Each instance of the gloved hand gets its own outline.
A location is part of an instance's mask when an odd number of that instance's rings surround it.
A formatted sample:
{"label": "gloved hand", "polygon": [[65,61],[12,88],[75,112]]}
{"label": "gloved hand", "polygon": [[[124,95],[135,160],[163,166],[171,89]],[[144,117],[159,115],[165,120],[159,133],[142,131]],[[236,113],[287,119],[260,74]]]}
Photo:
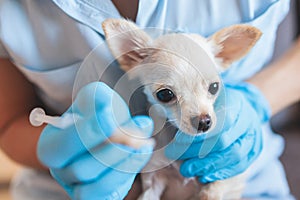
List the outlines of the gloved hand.
{"label": "gloved hand", "polygon": [[41,135],[38,142],[38,156],[42,163],[49,167],[52,175],[57,181],[68,193],[72,199],[88,200],[99,199],[122,199],[126,196],[132,185],[137,173],[140,171],[151,157],[152,149],[152,145],[145,145],[137,149],[127,146],[110,142],[108,137],[112,135],[115,130],[129,130],[138,131],[146,138],[150,137],[153,128],[153,124],[150,118],[143,116],[131,117],[127,106],[120,96],[101,81],[87,85],[81,89],[72,105],[64,115],[69,114],[74,114],[75,123],[64,129],[56,128],[50,125],[46,126]]}
{"label": "gloved hand", "polygon": [[270,117],[270,109],[266,100],[257,88],[250,84],[246,83],[242,83],[238,85],[232,85],[228,84],[224,86],[219,96],[214,105],[217,117],[217,126],[209,133],[197,136],[192,136],[179,132],[176,135],[174,141],[167,146],[165,152],[166,156],[171,159],[183,159],[180,169],[181,174],[186,177],[198,177],[200,182],[205,183],[212,182],[232,177],[241,173],[246,170],[249,166],[258,156],[262,149],[262,123],[266,122]]}

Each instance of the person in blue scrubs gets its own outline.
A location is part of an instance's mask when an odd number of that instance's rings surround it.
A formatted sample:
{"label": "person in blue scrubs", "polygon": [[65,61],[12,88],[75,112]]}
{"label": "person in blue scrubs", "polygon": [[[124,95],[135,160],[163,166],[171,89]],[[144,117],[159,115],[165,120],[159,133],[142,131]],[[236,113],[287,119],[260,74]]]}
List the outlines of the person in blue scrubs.
{"label": "person in blue scrubs", "polygon": [[[13,193],[15,199],[123,199],[129,192],[138,173],[145,165],[151,156],[152,148],[148,146],[135,150],[125,146],[105,143],[105,139],[118,127],[130,126],[141,130],[146,138],[151,135],[153,125],[150,118],[143,116],[130,116],[127,106],[112,88],[115,79],[121,71],[117,69],[112,70],[98,82],[91,83],[81,88],[73,102],[72,91],[76,75],[85,57],[96,47],[105,40],[101,24],[106,18],[129,18],[142,28],[151,27],[177,32],[196,33],[207,37],[222,28],[234,24],[245,23],[259,28],[263,33],[260,40],[246,57],[236,63],[222,75],[227,95],[228,106],[233,105],[232,115],[225,119],[224,127],[216,146],[205,158],[198,158],[199,146],[203,145],[203,140],[195,140],[181,158],[183,162],[180,171],[185,176],[196,176],[204,183],[231,177],[244,171],[251,165],[251,172],[243,196],[247,198],[260,199],[292,199],[282,166],[278,158],[285,147],[282,137],[272,132],[268,122],[271,116],[300,99],[299,68],[295,63],[299,62],[299,43],[294,47],[280,61],[269,64],[273,51],[277,28],[289,10],[289,0],[192,0],[188,1],[178,0],[128,1],[108,0],[73,0],[65,1],[57,0],[33,1],[21,0],[0,0],[0,83],[0,126],[1,148],[14,160],[34,170],[26,170],[14,180]],[[65,129],[58,129],[49,125],[35,128],[28,123],[29,110],[39,105],[47,108],[47,112],[55,114],[74,113],[80,115],[79,128],[74,125]],[[120,110],[118,123],[112,123],[113,109],[110,103],[112,96],[116,96]],[[109,167],[95,159],[91,153],[93,149],[98,156],[112,155],[113,163]],[[108,49],[103,48],[98,55],[104,63],[112,59]],[[183,145],[178,138],[188,137],[182,134],[169,146]],[[166,155],[171,158],[178,152],[167,150]],[[55,180],[54,182],[47,173],[48,169]],[[125,154],[117,154],[119,149],[124,150]],[[282,77],[289,77],[287,81],[282,82]],[[104,144],[106,148],[94,148]],[[226,134],[230,130],[233,136]],[[210,163],[219,163],[212,167]],[[85,138],[84,145],[81,138]]]}

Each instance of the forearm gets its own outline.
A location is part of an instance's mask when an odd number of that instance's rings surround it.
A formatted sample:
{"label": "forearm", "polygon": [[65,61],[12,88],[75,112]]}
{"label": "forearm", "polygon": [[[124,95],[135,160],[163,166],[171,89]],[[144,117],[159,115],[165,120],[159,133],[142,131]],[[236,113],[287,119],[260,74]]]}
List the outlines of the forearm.
{"label": "forearm", "polygon": [[35,94],[32,84],[25,78],[9,60],[5,59],[0,59],[0,131],[0,147],[8,156],[21,164],[37,168],[43,168],[41,164],[38,162],[36,154],[36,146],[38,138],[41,132],[42,128],[35,128],[30,125],[28,119],[29,113],[32,108],[39,105],[38,99]]}
{"label": "forearm", "polygon": [[36,151],[37,142],[41,132],[44,126],[36,128],[31,125],[28,120],[29,113],[25,112],[15,119],[14,121],[10,122],[2,132],[0,139],[0,146],[3,151],[12,159],[20,164],[38,169],[47,169],[38,161]]}
{"label": "forearm", "polygon": [[257,87],[264,95],[269,102],[271,109],[273,115],[277,113],[288,106],[291,105],[300,100],[300,45],[300,38],[295,42],[294,46],[279,59],[271,64],[266,68],[256,75],[247,81],[249,82]]}

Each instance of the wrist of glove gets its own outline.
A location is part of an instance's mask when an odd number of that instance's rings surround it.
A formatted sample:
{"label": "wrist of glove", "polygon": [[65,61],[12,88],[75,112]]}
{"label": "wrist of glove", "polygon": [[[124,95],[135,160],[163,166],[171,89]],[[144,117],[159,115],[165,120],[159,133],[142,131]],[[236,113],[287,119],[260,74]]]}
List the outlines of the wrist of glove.
{"label": "wrist of glove", "polygon": [[37,149],[39,158],[42,163],[50,168],[50,172],[60,185],[65,189],[72,199],[79,199],[83,200],[96,199],[123,199],[127,194],[131,187],[136,175],[150,159],[153,146],[145,145],[137,149],[124,145],[111,142],[108,138],[113,135],[116,130],[126,130],[129,135],[128,129],[136,132],[140,132],[144,140],[150,137],[153,129],[153,124],[151,119],[145,116],[141,116],[131,117],[127,106],[120,96],[103,83],[97,82],[88,85],[81,89],[72,105],[66,114],[75,114],[74,123],[68,127],[61,129],[48,125],[43,131],[39,139]]}
{"label": "wrist of glove", "polygon": [[237,85],[229,84],[225,84],[218,98],[215,103],[215,110],[217,117],[217,127],[213,130],[206,134],[202,134],[198,136],[191,136],[179,131],[176,135],[174,141],[167,146],[165,152],[166,156],[171,159],[179,159],[183,160],[180,170],[183,176],[190,177],[198,176],[200,182],[207,183],[232,177],[245,171],[258,156],[262,149],[262,131],[261,127],[263,123],[269,120],[270,116],[270,109],[268,103],[259,90],[252,85],[247,83],[242,83]]}

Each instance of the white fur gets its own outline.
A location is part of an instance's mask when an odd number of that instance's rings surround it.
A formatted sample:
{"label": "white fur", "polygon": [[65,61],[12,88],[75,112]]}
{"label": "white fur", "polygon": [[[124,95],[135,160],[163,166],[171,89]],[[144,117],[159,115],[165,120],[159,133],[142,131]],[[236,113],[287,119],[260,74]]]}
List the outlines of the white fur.
{"label": "white fur", "polygon": [[[134,23],[124,20],[118,20],[110,19],[103,22],[103,27],[107,40],[109,46],[113,54],[118,60],[122,68],[128,72],[131,77],[138,77],[142,82],[145,87],[145,92],[148,98],[151,103],[159,103],[165,107],[168,118],[174,126],[186,133],[192,135],[199,134],[196,128],[192,126],[191,118],[203,114],[207,114],[211,116],[213,126],[209,129],[213,129],[217,121],[213,105],[218,95],[212,95],[208,92],[208,88],[211,83],[221,81],[218,75],[219,72],[224,70],[234,61],[240,58],[246,54],[259,38],[260,32],[251,26],[239,25],[223,29],[215,34],[210,38],[205,38],[195,34],[171,34],[160,36],[159,38],[153,39],[145,32],[137,27]],[[236,199],[240,198],[244,184],[244,174],[228,179],[211,183],[206,185],[202,185],[195,179],[186,179],[180,175],[178,170],[179,162],[173,163],[164,156],[162,148],[160,151],[155,151],[150,162],[145,168],[142,176],[144,193],[140,196],[139,200],[156,200],[164,198],[168,195],[170,199],[198,199],[209,200]],[[158,101],[155,94],[159,90],[164,88],[172,89],[176,96],[176,101],[165,104]],[[157,138],[157,146],[160,147],[166,140],[170,140],[170,135],[169,131],[165,129]],[[153,169],[159,169],[154,172]]]}

